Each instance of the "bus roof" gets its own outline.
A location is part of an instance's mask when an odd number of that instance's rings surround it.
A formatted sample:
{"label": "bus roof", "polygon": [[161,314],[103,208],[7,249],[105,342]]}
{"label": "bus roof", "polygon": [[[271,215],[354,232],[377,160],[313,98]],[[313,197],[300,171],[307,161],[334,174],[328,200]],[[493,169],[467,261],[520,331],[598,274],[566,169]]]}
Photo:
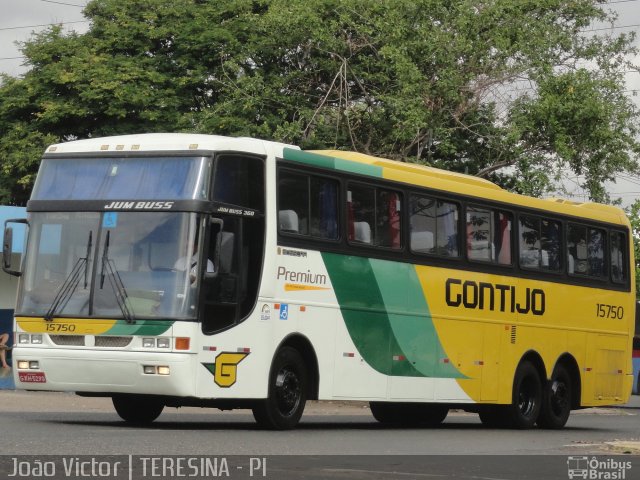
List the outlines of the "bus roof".
{"label": "bus roof", "polygon": [[304,151],[284,149],[284,159],[315,165],[327,168],[371,176],[468,196],[535,209],[599,221],[629,226],[629,222],[622,209],[618,207],[590,202],[577,202],[556,198],[541,199],[517,194],[507,191],[487,180],[472,176],[417,164],[391,160],[353,152],[332,150]]}
{"label": "bus roof", "polygon": [[47,148],[46,153],[56,155],[106,152],[119,153],[145,152],[154,153],[168,151],[243,151],[258,154],[264,154],[271,150],[279,156],[281,156],[283,148],[297,149],[299,147],[274,142],[243,137],[230,137],[211,135],[180,133],[152,133],[148,134],[127,135],[93,138],[73,141],[51,145]]}

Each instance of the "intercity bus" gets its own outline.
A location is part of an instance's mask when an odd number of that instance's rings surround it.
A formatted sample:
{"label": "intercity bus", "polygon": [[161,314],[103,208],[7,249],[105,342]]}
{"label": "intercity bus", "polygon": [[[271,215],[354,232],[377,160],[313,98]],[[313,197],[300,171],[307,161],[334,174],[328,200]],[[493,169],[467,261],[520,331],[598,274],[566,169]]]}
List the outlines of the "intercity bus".
{"label": "intercity bus", "polygon": [[438,426],[451,408],[476,412],[488,427],[562,428],[573,409],[627,402],[632,386],[631,354],[635,307],[630,223],[618,207],[530,197],[510,193],[483,179],[346,151],[303,151],[296,147],[256,139],[184,134],[146,134],[74,141],[47,148],[28,205],[26,250],[19,264],[11,259],[13,230],[21,220],[4,224],[3,269],[20,277],[15,319],[14,371],[17,389],[76,392],[80,395],[111,397],[117,414],[127,422],[142,424],[154,421],[165,407],[191,406],[252,409],[256,421],[265,428],[292,429],[301,418],[307,399],[368,401],[373,415],[381,423]]}

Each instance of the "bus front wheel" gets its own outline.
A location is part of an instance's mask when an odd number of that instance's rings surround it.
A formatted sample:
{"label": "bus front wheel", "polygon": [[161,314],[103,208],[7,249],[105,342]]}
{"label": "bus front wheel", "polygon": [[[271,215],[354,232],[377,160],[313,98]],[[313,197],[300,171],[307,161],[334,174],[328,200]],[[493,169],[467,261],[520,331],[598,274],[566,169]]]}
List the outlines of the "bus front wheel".
{"label": "bus front wheel", "polygon": [[162,412],[164,408],[164,404],[157,400],[147,396],[133,395],[116,395],[111,398],[117,413],[125,422],[136,425],[144,425],[149,424],[155,420]]}
{"label": "bus front wheel", "polygon": [[538,424],[541,428],[558,429],[564,427],[570,415],[572,400],[572,395],[571,382],[569,374],[565,367],[561,365],[557,365],[553,372],[551,380],[546,384],[543,396],[543,401]]}
{"label": "bus front wheel", "polygon": [[307,371],[302,357],[298,351],[291,347],[284,347],[278,351],[270,372],[268,398],[254,406],[253,413],[256,422],[262,427],[270,429],[281,430],[294,428],[298,423],[304,411],[307,393]]}

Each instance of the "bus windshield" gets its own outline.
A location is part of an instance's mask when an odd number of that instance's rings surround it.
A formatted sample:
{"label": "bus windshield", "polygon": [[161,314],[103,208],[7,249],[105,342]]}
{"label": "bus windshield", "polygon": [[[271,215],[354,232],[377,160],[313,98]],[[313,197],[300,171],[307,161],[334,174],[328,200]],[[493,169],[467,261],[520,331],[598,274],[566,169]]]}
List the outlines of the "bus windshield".
{"label": "bus windshield", "polygon": [[198,216],[194,213],[156,212],[87,212],[37,213],[33,212],[30,221],[31,230],[24,267],[25,277],[18,300],[17,311],[24,315],[35,316],[75,316],[109,318],[162,318],[192,319],[196,317],[196,291],[199,283],[193,272],[196,265],[197,232]]}
{"label": "bus windshield", "polygon": [[192,200],[206,199],[207,193],[208,164],[210,159],[203,157],[144,157],[124,158],[111,157],[107,158],[60,158],[43,160],[30,200],[77,200],[108,199],[175,200],[179,199]]}

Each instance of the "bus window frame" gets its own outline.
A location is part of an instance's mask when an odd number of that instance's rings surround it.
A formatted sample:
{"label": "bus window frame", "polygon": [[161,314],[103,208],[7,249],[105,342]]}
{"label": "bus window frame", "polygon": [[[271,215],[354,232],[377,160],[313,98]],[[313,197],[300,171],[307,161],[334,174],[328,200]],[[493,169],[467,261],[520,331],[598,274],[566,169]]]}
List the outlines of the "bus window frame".
{"label": "bus window frame", "polygon": [[[564,277],[566,272],[568,272],[568,266],[566,248],[566,238],[565,227],[567,222],[562,219],[548,216],[546,217],[538,213],[530,213],[526,211],[517,211],[516,233],[516,241],[515,241],[518,257],[517,265],[519,270],[526,272],[528,274],[532,273],[536,274],[549,275],[556,277]],[[557,270],[552,270],[526,266],[521,264],[520,257],[520,245],[519,241],[520,223],[521,216],[537,218],[540,222],[547,220],[558,223],[560,227],[560,249],[559,254],[560,268]]]}
{"label": "bus window frame", "polygon": [[[631,266],[624,264],[629,272],[625,283],[614,283],[609,276],[603,277],[569,275],[567,255],[565,251],[568,223],[574,223],[604,230],[607,235],[610,231],[623,232],[628,243],[630,233],[624,224],[601,221],[531,206],[507,203],[492,199],[484,199],[437,189],[432,186],[423,186],[367,176],[347,171],[333,170],[278,159],[277,169],[285,168],[295,172],[329,177],[338,181],[341,186],[341,203],[339,209],[341,234],[339,240],[334,241],[278,231],[278,244],[289,247],[315,250],[343,255],[365,256],[377,259],[489,274],[505,275],[524,280],[549,282],[559,284],[628,292],[631,288]],[[350,182],[373,187],[393,190],[402,194],[403,222],[402,230],[403,248],[399,250],[362,243],[350,243],[347,238],[346,193]],[[460,257],[447,257],[411,251],[410,244],[409,195],[425,196],[460,205],[461,211],[458,222],[458,247],[461,253]],[[512,256],[510,265],[468,259],[466,253],[466,209],[468,205],[509,213],[513,222],[510,236]],[[562,267],[559,271],[528,269],[520,266],[515,256],[520,254],[516,237],[519,215],[535,216],[559,222],[561,226],[562,244],[560,255]],[[606,261],[611,262],[607,245]]]}
{"label": "bus window frame", "polygon": [[[464,254],[463,257],[469,264],[486,265],[503,269],[511,269],[516,276],[517,272],[515,268],[516,263],[514,260],[514,229],[516,214],[512,209],[502,208],[502,206],[491,203],[472,202],[464,203],[464,215],[462,216],[463,224],[462,237],[464,238],[463,245]],[[491,214],[500,213],[510,214],[511,226],[509,237],[510,247],[510,263],[501,263],[494,259],[486,260],[469,258],[469,254],[467,228],[467,216],[470,208],[476,208],[482,210],[488,210]],[[490,246],[493,246],[493,240],[490,240]]]}
{"label": "bus window frame", "polygon": [[[276,226],[278,241],[282,238],[289,238],[303,241],[318,242],[330,245],[339,245],[343,244],[344,230],[343,211],[342,207],[343,195],[343,183],[341,178],[336,176],[328,175],[304,168],[296,168],[278,163],[276,167],[275,195]],[[308,185],[311,177],[322,178],[335,182],[337,188],[336,193],[336,209],[338,234],[336,238],[328,238],[315,236],[310,233],[304,234],[281,230],[277,217],[280,205],[281,198],[279,185],[282,171],[288,171],[295,175],[303,175],[307,177]],[[311,210],[310,204],[311,200],[309,197],[307,208],[310,213]]]}
{"label": "bus window frame", "polygon": [[[406,250],[407,218],[404,217],[407,210],[407,190],[400,184],[390,183],[377,183],[358,179],[348,178],[344,183],[344,192],[342,208],[344,223],[343,221],[346,243],[351,248],[361,248],[367,250],[388,252],[392,255],[401,256]],[[362,187],[370,188],[374,190],[374,198],[376,202],[374,206],[374,224],[370,225],[374,241],[375,237],[377,214],[377,203],[379,190],[397,194],[400,202],[399,228],[400,240],[400,245],[396,247],[381,246],[374,243],[367,243],[350,240],[347,232],[349,231],[348,198],[348,193],[352,184],[356,184]]]}
{"label": "bus window frame", "polygon": [[[445,259],[445,261],[460,262],[465,260],[465,255],[461,244],[463,236],[462,234],[463,230],[462,226],[464,217],[463,212],[463,203],[458,200],[436,195],[431,195],[430,193],[410,190],[405,192],[406,230],[407,234],[405,234],[407,250],[411,255],[415,255],[419,257],[424,257],[438,259]],[[411,217],[410,206],[412,198],[428,198],[436,202],[445,202],[457,206],[456,237],[456,246],[458,253],[457,255],[442,255],[435,253],[421,252],[412,248],[411,239],[411,235],[413,232],[411,225]],[[437,238],[434,244],[437,249]],[[437,203],[436,204],[436,213],[437,211]]]}
{"label": "bus window frame", "polygon": [[[588,222],[580,221],[576,221],[575,217],[571,219],[567,218],[565,222],[565,241],[562,247],[565,247],[567,259],[565,266],[566,275],[572,279],[584,280],[597,285],[608,284],[613,286],[620,285],[611,281],[610,274],[610,250],[608,238],[611,228],[602,225],[598,225]],[[568,251],[568,247],[569,231],[570,225],[581,227],[586,229],[587,239],[589,234],[589,229],[596,229],[604,232],[603,239],[603,256],[605,260],[603,267],[606,271],[600,276],[596,276],[587,274],[573,273],[569,272]],[[587,255],[587,262],[589,257]]]}

